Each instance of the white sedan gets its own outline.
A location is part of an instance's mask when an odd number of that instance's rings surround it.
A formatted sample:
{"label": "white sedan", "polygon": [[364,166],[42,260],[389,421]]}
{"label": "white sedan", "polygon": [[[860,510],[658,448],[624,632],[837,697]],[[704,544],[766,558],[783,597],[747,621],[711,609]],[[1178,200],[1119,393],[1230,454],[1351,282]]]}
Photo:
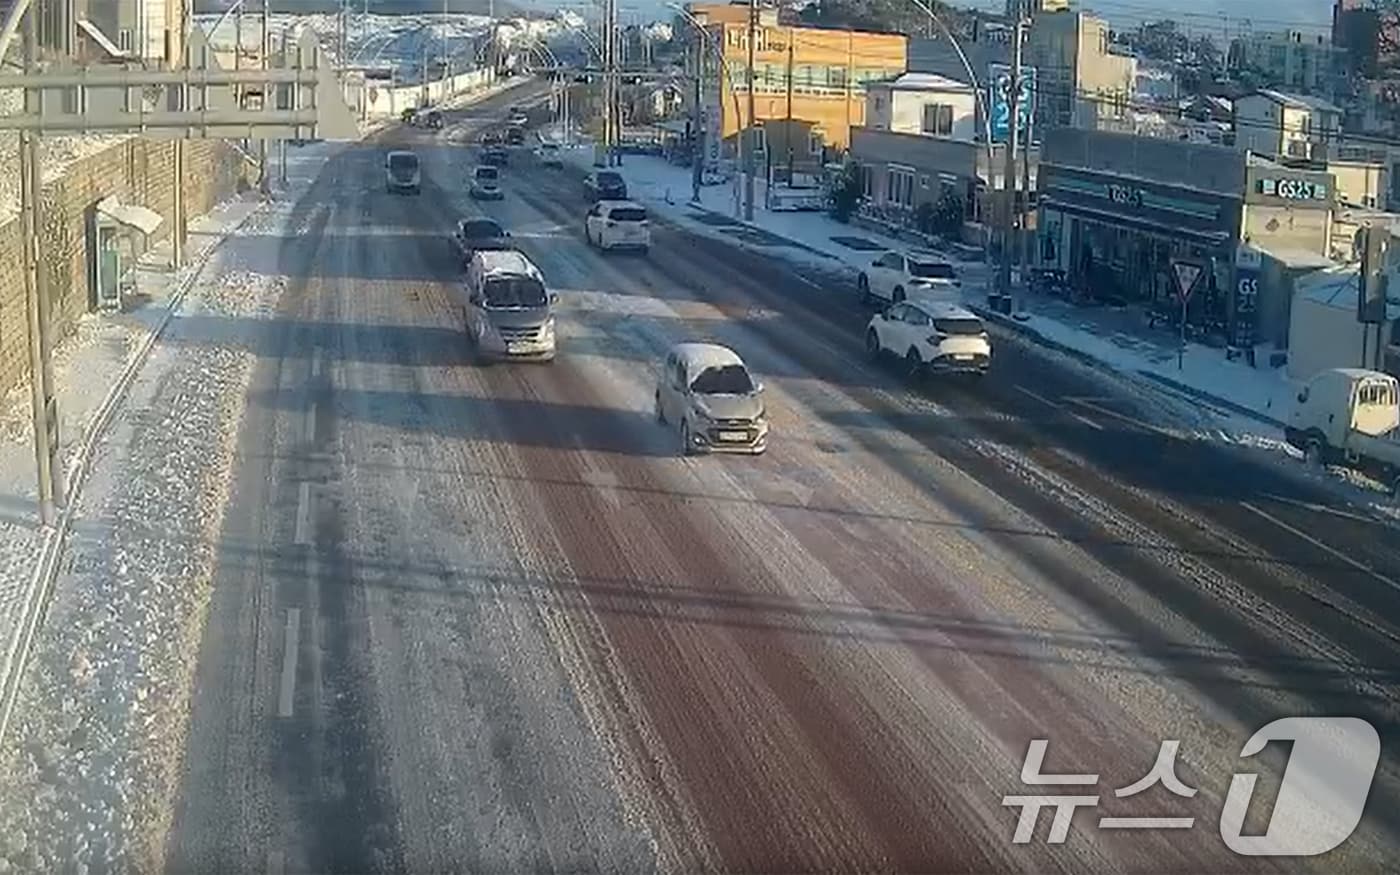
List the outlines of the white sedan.
{"label": "white sedan", "polygon": [[954,267],[936,253],[917,251],[905,252],[887,251],[875,259],[858,277],[858,288],[864,301],[885,301],[896,303],[921,292],[955,292],[961,284]]}

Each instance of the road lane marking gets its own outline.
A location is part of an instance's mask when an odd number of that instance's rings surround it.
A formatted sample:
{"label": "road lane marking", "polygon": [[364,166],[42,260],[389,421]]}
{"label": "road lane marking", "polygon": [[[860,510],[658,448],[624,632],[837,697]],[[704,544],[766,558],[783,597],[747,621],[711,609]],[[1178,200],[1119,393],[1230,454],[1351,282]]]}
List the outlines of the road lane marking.
{"label": "road lane marking", "polygon": [[1400,584],[1341,551],[1328,545],[1309,534],[1248,502],[1241,502],[1241,506],[1246,509],[1334,557],[1355,569],[1385,584],[1395,590],[1400,592]]}
{"label": "road lane marking", "polygon": [[302,481],[299,485],[294,540],[295,545],[308,545],[310,541],[310,481]]}
{"label": "road lane marking", "polygon": [[299,620],[300,612],[298,608],[289,608],[287,614],[284,651],[281,671],[278,710],[279,717],[292,717],[299,639]]}
{"label": "road lane marking", "polygon": [[1275,502],[1294,506],[1318,513],[1324,513],[1350,520],[1380,526],[1391,526],[1386,521],[1328,506],[1299,500],[1269,493],[1265,493],[1261,496]]}
{"label": "road lane marking", "polygon": [[304,417],[304,440],[308,443],[314,443],[315,439],[316,427],[318,405],[313,399],[309,404]]}
{"label": "road lane marking", "polygon": [[1147,430],[1169,438],[1178,438],[1178,434],[1170,430],[1154,425],[1103,406],[1095,402],[1079,398],[1066,398],[1068,402],[1084,407],[1099,413],[1116,419],[1139,428]]}
{"label": "road lane marking", "polygon": [[1059,403],[1022,386],[1017,385],[1015,389],[1051,407],[1063,412],[1089,427],[1102,431],[1102,425],[1078,413]]}

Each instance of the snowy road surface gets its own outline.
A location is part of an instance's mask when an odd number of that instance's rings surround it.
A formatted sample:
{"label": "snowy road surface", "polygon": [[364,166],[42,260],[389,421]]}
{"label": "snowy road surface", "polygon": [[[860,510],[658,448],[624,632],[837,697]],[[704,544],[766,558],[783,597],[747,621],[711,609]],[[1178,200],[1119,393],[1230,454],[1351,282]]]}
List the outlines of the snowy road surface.
{"label": "snowy road surface", "polygon": [[[183,764],[173,809],[113,792],[102,800],[119,828],[141,828],[109,865],[82,836],[70,836],[61,853],[97,872],[161,861],[168,871],[842,870],[1041,871],[1291,871],[1296,861],[1234,856],[1217,826],[1232,772],[1259,771],[1261,798],[1277,789],[1285,753],[1239,759],[1246,738],[1278,716],[1342,714],[1368,718],[1382,735],[1382,761],[1360,829],[1335,852],[1305,861],[1317,871],[1378,870],[1397,857],[1397,643],[1400,633],[1400,551],[1393,531],[1274,476],[1235,448],[1189,442],[1156,430],[1141,402],[1024,344],[1004,344],[988,379],[916,386],[862,356],[863,315],[849,297],[819,292],[780,261],[658,224],[649,257],[599,255],[584,244],[578,175],[512,164],[503,202],[472,206],[465,196],[469,153],[456,144],[514,96],[458,114],[445,132],[388,131],[427,162],[420,198],[383,193],[380,145],[349,149],[332,159],[261,262],[240,266],[274,288],[276,313],[231,308],[183,319],[168,347],[219,352],[201,367],[241,421],[201,414],[182,428],[153,414],[151,440],[173,428],[171,468],[205,445],[210,472],[228,468],[229,489],[212,538],[163,509],[122,568],[167,581],[151,597],[173,599],[187,580],[208,603],[186,734],[156,733],[138,761]],[[552,365],[478,365],[469,356],[451,289],[461,272],[446,235],[453,219],[472,210],[499,217],[561,295],[561,357]],[[656,366],[671,342],[711,337],[736,347],[766,383],[774,438],[761,458],[684,458],[651,409]],[[1018,813],[1004,795],[1096,795],[1097,810],[1079,810],[1064,843],[1047,844],[1048,811],[1030,843],[1013,843]],[[1159,786],[1122,798],[1113,793],[1150,773],[1163,740],[1180,741],[1174,772],[1198,793],[1186,798]],[[1043,772],[1097,774],[1094,786],[1036,787],[1021,783],[1022,761],[1035,738],[1049,739]],[[1194,817],[1191,829],[1100,829],[1099,816]],[[86,675],[79,701],[123,690],[119,666]],[[134,687],[178,700],[177,676]],[[68,776],[46,792],[62,801],[89,777]],[[65,752],[100,749],[101,739],[66,738]],[[33,859],[33,849],[0,848],[10,860]],[[55,752],[11,751],[28,762]]]}

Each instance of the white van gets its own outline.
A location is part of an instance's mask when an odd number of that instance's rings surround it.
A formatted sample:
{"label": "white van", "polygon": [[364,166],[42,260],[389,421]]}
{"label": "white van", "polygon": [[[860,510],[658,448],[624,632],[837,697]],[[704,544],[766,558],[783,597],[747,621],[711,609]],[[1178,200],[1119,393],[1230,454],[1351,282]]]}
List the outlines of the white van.
{"label": "white van", "polygon": [[419,160],[414,152],[402,150],[389,151],[385,160],[386,189],[389,193],[404,192],[419,194],[421,190],[421,170]]}
{"label": "white van", "polygon": [[648,218],[645,207],[635,202],[623,200],[616,201],[604,200],[594,204],[586,215],[585,224],[585,235],[588,243],[604,250],[627,248],[646,253],[650,247],[651,239]]}
{"label": "white van", "polygon": [[547,291],[542,273],[523,253],[515,250],[481,250],[472,255],[464,285],[465,298],[464,309],[465,328],[478,354],[489,359],[529,359],[552,362],[555,355],[555,319],[553,309],[558,296]]}

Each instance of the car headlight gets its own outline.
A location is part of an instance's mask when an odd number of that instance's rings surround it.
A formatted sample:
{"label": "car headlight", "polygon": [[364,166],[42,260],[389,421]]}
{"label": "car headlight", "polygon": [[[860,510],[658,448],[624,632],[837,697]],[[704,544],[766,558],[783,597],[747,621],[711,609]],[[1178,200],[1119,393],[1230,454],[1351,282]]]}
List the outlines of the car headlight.
{"label": "car headlight", "polygon": [[760,407],[755,417],[755,421],[761,422],[766,420],[766,405]]}
{"label": "car headlight", "polygon": [[547,336],[553,336],[555,332],[555,320],[552,316],[542,325],[542,333]]}

